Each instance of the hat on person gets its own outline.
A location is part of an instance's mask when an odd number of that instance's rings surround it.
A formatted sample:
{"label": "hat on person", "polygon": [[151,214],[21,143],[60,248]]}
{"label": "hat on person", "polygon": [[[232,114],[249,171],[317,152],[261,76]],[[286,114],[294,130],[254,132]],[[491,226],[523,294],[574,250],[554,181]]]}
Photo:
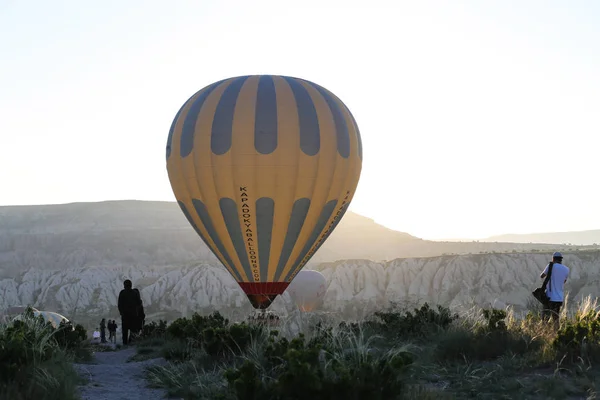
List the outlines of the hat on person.
{"label": "hat on person", "polygon": [[553,258],[563,258],[562,254],[561,253],[557,251],[558,252],[554,252],[553,254]]}

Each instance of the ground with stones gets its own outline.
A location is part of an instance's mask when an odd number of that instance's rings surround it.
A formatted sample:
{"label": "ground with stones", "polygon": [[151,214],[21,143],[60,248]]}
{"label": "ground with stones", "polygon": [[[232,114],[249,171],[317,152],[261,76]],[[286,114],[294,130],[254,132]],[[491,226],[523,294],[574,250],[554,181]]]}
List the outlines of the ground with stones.
{"label": "ground with stones", "polygon": [[167,398],[166,392],[161,389],[149,388],[144,376],[145,369],[149,366],[164,363],[164,359],[159,358],[141,361],[128,362],[136,353],[135,347],[129,347],[121,350],[96,352],[91,363],[74,365],[82,377],[86,380],[86,384],[80,387],[81,400],[157,400]]}

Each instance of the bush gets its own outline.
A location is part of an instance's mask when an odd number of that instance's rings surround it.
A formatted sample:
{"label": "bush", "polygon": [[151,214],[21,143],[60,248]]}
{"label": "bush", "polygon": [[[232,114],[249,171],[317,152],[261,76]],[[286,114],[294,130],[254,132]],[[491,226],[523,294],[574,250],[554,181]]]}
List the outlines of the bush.
{"label": "bush", "polygon": [[404,313],[396,311],[374,312],[373,317],[360,324],[354,323],[350,324],[342,323],[341,328],[348,327],[355,332],[362,330],[381,335],[388,339],[399,339],[408,338],[422,340],[435,333],[448,328],[452,322],[458,318],[458,315],[452,313],[448,308],[441,306],[437,306],[437,310],[432,309],[426,302],[420,309],[415,308],[413,312],[408,311]]}
{"label": "bush", "polygon": [[402,392],[404,371],[413,361],[411,354],[400,350],[379,352],[372,348],[356,346],[359,341],[342,340],[336,343],[332,342],[325,343],[321,340],[312,340],[307,342],[302,334],[290,341],[285,338],[278,338],[278,333],[273,331],[264,350],[265,363],[261,365],[246,359],[240,367],[227,370],[225,374],[229,387],[239,400],[261,398],[277,400],[282,399],[342,399],[346,400],[367,398],[374,399],[395,399]]}
{"label": "bush", "polygon": [[[290,335],[244,323],[232,324],[217,313],[204,317],[196,315],[188,319],[179,319],[167,328],[167,341],[162,353],[175,362],[166,367],[154,367],[151,374],[152,384],[169,388],[170,394],[189,399],[328,399],[352,399],[481,398],[549,398],[556,395],[583,398],[597,392],[597,381],[600,371],[589,360],[600,354],[600,313],[585,311],[566,321],[558,332],[535,313],[530,313],[521,320],[504,310],[486,309],[460,317],[444,307],[433,308],[426,304],[408,312],[389,310],[375,313],[362,323],[318,324],[302,330],[308,334]],[[574,361],[579,357],[579,364],[567,366],[563,361],[564,352]],[[408,351],[405,343],[413,343],[414,350]]]}
{"label": "bush", "polygon": [[[314,334],[309,340],[302,334],[289,340],[274,329],[267,335],[265,326],[242,323],[231,324],[217,312],[205,317],[195,314],[190,318],[180,318],[167,328],[168,341],[163,349],[163,354],[167,360],[183,362],[182,366],[173,365],[171,373],[162,373],[163,369],[155,368],[151,371],[152,380],[178,387],[171,394],[194,398],[205,398],[197,393],[210,393],[210,398],[265,399],[303,399],[311,396],[316,399],[356,399],[368,396],[374,399],[395,399],[404,384],[404,372],[413,361],[413,356],[403,349],[384,350],[372,345],[377,336],[367,337],[362,331],[356,332],[342,324],[335,330],[318,326],[314,330]],[[214,381],[215,371],[209,367],[221,363],[228,365],[222,374],[222,381]],[[214,377],[209,389],[197,387],[207,376]],[[196,378],[185,378],[191,371],[195,371]]]}
{"label": "bush", "polygon": [[24,373],[26,366],[47,361],[61,351],[58,345],[52,338],[52,332],[48,327],[37,322],[28,323],[28,321],[16,321],[4,330],[0,336],[0,378],[5,383],[21,378],[20,374]]}
{"label": "bush", "polygon": [[253,339],[263,334],[265,328],[259,325],[249,325],[243,322],[231,324],[220,313],[216,312],[208,316],[202,316],[196,313],[190,318],[179,318],[166,328],[166,333],[173,341],[165,355],[167,359],[190,359],[196,350],[201,349],[211,356],[216,358],[239,354],[245,351],[251,343]]}
{"label": "bush", "polygon": [[142,332],[142,336],[145,338],[157,338],[164,337],[167,332],[167,321],[163,320],[157,321],[159,322],[153,321],[147,324],[144,324]]}
{"label": "bush", "polygon": [[582,313],[578,312],[572,320],[565,321],[558,331],[557,335],[552,342],[552,346],[560,356],[565,356],[565,361],[575,362],[581,358],[587,361],[592,360],[600,360],[600,313],[592,310]]}
{"label": "bush", "polygon": [[186,342],[181,340],[172,340],[167,342],[161,350],[161,354],[165,360],[174,362],[188,360],[192,359],[198,351],[198,349],[191,345],[190,342]]}
{"label": "bush", "polygon": [[528,352],[539,349],[539,342],[524,332],[516,330],[509,330],[505,321],[507,314],[505,310],[490,309],[484,309],[480,311],[484,321],[479,321],[472,326],[460,326],[447,332],[438,340],[436,354],[438,361],[466,360],[490,361],[507,354],[523,355]]}
{"label": "bush", "polygon": [[505,321],[507,314],[505,310],[491,309],[482,309],[482,315],[484,320],[484,324],[478,328],[482,332],[507,332],[507,326]]}
{"label": "bush", "polygon": [[82,354],[85,349],[83,342],[86,336],[85,331],[81,325],[74,327],[70,324],[61,324],[57,330],[41,317],[35,318],[29,309],[23,319],[15,321],[2,327],[0,331],[0,398],[20,399],[31,398],[47,399],[62,398],[68,399],[73,397],[78,377],[71,364],[74,358]]}
{"label": "bush", "polygon": [[229,321],[222,316],[219,312],[215,312],[207,316],[202,316],[197,313],[194,313],[191,318],[179,318],[167,327],[167,332],[172,338],[184,340],[191,339],[196,339],[201,337],[203,331],[208,328],[218,329],[227,327],[229,325]]}
{"label": "bush", "polygon": [[224,356],[231,354],[241,354],[248,348],[251,343],[253,338],[259,335],[263,332],[263,327],[248,325],[244,323],[230,325],[229,327],[216,329],[212,328],[205,329],[202,333],[202,345],[208,354],[215,357]]}

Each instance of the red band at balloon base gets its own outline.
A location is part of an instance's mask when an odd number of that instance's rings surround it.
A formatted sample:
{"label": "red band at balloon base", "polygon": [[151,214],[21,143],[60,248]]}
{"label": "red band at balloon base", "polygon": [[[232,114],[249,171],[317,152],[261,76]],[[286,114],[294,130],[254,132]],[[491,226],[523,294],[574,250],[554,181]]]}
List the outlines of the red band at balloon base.
{"label": "red band at balloon base", "polygon": [[273,294],[277,295],[281,294],[286,290],[289,285],[289,282],[238,282],[243,291],[247,294],[252,294],[269,295]]}
{"label": "red band at balloon base", "polygon": [[269,307],[276,297],[284,292],[289,285],[289,282],[238,282],[238,283],[247,296],[255,309],[265,309]]}

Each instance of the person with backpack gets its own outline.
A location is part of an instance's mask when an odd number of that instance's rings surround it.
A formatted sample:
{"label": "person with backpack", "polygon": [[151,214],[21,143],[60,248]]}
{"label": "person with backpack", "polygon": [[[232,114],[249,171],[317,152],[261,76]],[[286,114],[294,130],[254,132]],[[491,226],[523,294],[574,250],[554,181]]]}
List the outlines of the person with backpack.
{"label": "person with backpack", "polygon": [[134,337],[139,337],[142,335],[145,318],[145,314],[143,305],[143,301],[141,299],[141,295],[138,288],[132,288],[136,292],[140,299],[139,304],[136,311],[136,319],[131,329],[134,334]]}
{"label": "person with backpack", "polygon": [[121,326],[123,342],[123,345],[128,345],[130,342],[130,334],[135,332],[137,325],[139,308],[142,304],[139,291],[133,289],[131,280],[128,279],[124,281],[124,288],[120,291],[118,299],[118,307],[121,318]]}
{"label": "person with backpack", "polygon": [[561,309],[564,302],[564,286],[567,280],[570,270],[568,267],[562,264],[563,258],[562,254],[559,252],[554,252],[552,260],[541,273],[540,278],[544,280],[546,298],[544,304],[544,308],[542,316],[545,319],[550,316],[555,324],[558,322]]}

